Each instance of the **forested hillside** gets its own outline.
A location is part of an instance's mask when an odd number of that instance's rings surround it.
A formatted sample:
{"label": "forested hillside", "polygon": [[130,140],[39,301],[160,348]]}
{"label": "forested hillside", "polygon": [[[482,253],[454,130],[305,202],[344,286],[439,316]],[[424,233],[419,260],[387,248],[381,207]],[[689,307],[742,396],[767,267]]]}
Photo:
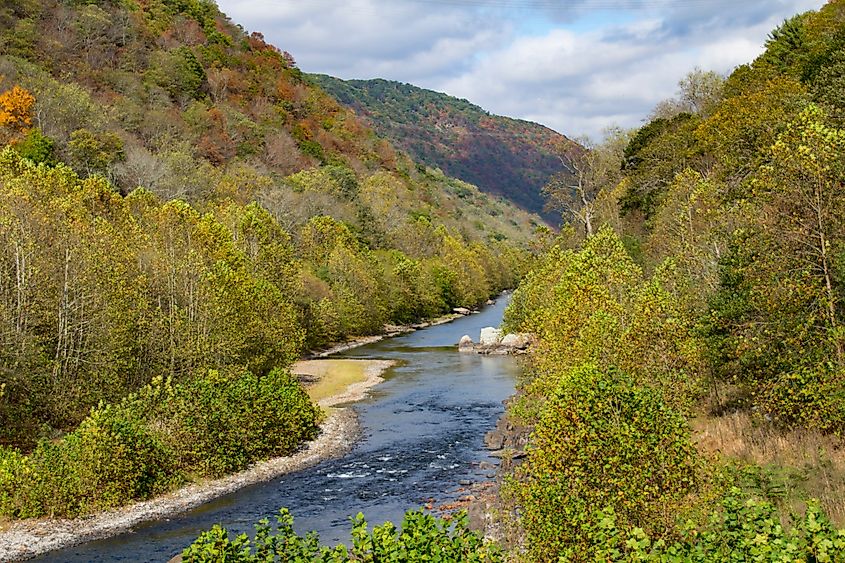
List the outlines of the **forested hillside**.
{"label": "forested hillside", "polygon": [[505,491],[515,518],[516,547],[528,560],[745,561],[756,560],[845,561],[845,532],[834,529],[845,524],[842,437],[845,430],[845,214],[845,1],[833,0],[820,10],[791,18],[771,34],[763,55],[724,78],[697,70],[682,81],[680,96],[659,105],[649,123],[631,134],[619,133],[586,155],[578,191],[557,194],[572,223],[515,294],[506,316],[507,329],[536,332],[541,342],[509,415],[532,429],[525,461],[511,473]]}
{"label": "forested hillside", "polygon": [[386,323],[407,323],[482,302],[502,288],[514,286],[526,267],[528,241],[539,220],[464,183],[412,162],[302,75],[291,56],[236,27],[208,0],[109,0],[79,2],[28,0],[2,4],[0,14],[0,188],[0,444],[21,449],[27,456],[0,448],[0,515],[77,514],[149,496],[193,476],[213,475],[243,467],[258,457],[288,452],[314,433],[320,414],[283,370],[303,352],[350,336],[380,333]]}
{"label": "forested hillside", "polygon": [[352,108],[372,125],[376,131],[419,161],[477,186],[484,192],[505,198],[525,209],[542,215],[552,224],[559,225],[560,215],[544,210],[545,202],[541,190],[551,177],[564,169],[558,156],[572,143],[561,134],[535,123],[493,115],[468,101],[411,85],[382,79],[345,81],[330,76],[314,74],[308,76],[344,104]]}

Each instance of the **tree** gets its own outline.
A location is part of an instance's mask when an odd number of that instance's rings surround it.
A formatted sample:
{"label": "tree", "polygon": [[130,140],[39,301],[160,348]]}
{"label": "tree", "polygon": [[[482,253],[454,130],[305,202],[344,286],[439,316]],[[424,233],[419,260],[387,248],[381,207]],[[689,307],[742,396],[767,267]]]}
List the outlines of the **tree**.
{"label": "tree", "polygon": [[835,251],[841,251],[845,236],[841,218],[845,215],[845,167],[842,162],[845,151],[845,130],[832,128],[825,124],[826,115],[820,108],[811,105],[792,123],[773,146],[773,164],[763,170],[763,187],[768,192],[764,218],[766,233],[792,271],[804,271],[817,280],[818,298],[814,301],[820,305],[820,318],[825,318],[826,332],[840,368],[845,368],[845,329],[842,324],[841,281],[835,278],[834,269]]}
{"label": "tree", "polygon": [[85,129],[81,129],[72,133],[68,147],[72,161],[76,169],[88,176],[98,174],[111,179],[114,165],[125,160],[125,153],[122,139],[113,133],[95,133]]}
{"label": "tree", "polygon": [[110,14],[95,4],[91,3],[78,8],[73,27],[76,36],[75,47],[84,53],[86,63],[92,65],[96,62],[95,55],[99,54],[101,48],[107,44],[108,32],[113,23]]}
{"label": "tree", "polygon": [[589,138],[582,139],[579,143],[567,142],[558,149],[558,157],[565,170],[555,175],[542,190],[548,200],[547,208],[562,212],[565,219],[583,228],[586,236],[592,236],[595,230],[596,198],[603,187],[613,187],[621,178],[619,167],[628,138],[627,133],[618,128],[607,130],[604,142],[595,145]]}
{"label": "tree", "polygon": [[515,471],[515,478],[508,485],[519,505],[519,518],[526,535],[525,545],[529,561],[590,561],[592,550],[584,531],[597,524],[595,507],[610,507],[627,524],[666,535],[685,496],[696,490],[699,482],[699,459],[684,417],[667,406],[655,389],[639,385],[630,377],[616,369],[603,370],[592,364],[582,364],[569,369],[556,369],[558,385],[551,389],[532,433],[526,460]]}
{"label": "tree", "polygon": [[724,241],[736,222],[733,214],[719,208],[719,193],[724,190],[723,185],[689,168],[677,175],[667,191],[664,200],[652,219],[651,230],[644,248],[655,264],[667,257],[672,257],[686,277],[694,282],[695,301],[706,296],[700,291],[703,287],[708,292],[715,291],[718,285],[718,272],[719,260],[725,250]]}
{"label": "tree", "polygon": [[13,149],[23,157],[33,161],[35,163],[45,163],[49,165],[55,164],[54,150],[55,144],[53,140],[45,135],[37,128],[31,128],[23,138],[14,143]]}
{"label": "tree", "polygon": [[675,98],[659,102],[651,114],[651,119],[670,119],[682,113],[689,113],[699,115],[705,115],[721,100],[726,78],[714,71],[705,71],[697,67],[678,82],[678,92]]}
{"label": "tree", "polygon": [[804,19],[802,15],[797,15],[784,21],[780,26],[770,33],[765,45],[767,49],[758,60],[782,73],[786,73],[803,60],[805,53],[805,38]]}
{"label": "tree", "polygon": [[32,125],[32,113],[35,102],[35,97],[28,91],[16,85],[0,95],[0,127],[4,128],[10,131],[13,138],[23,133],[27,132]]}

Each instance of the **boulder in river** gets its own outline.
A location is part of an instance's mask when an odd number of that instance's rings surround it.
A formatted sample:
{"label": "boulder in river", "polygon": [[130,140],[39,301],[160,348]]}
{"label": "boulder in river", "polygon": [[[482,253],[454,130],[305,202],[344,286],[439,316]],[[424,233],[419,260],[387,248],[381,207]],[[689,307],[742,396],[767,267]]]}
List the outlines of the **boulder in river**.
{"label": "boulder in river", "polygon": [[501,340],[502,334],[501,330],[491,327],[486,327],[481,330],[479,344],[483,346],[492,346],[498,344]]}
{"label": "boulder in river", "polygon": [[464,335],[459,341],[458,346],[459,351],[464,352],[473,352],[481,354],[494,355],[525,354],[535,341],[535,337],[529,333],[508,333],[503,338],[501,330],[491,327],[487,327],[481,330],[480,341],[475,344],[468,335]]}
{"label": "boulder in river", "polygon": [[458,347],[459,351],[464,352],[469,352],[473,351],[474,343],[472,339],[469,335],[465,335],[459,340]]}
{"label": "boulder in river", "polygon": [[505,347],[518,350],[523,350],[528,348],[532,341],[531,335],[526,333],[509,333],[502,338],[500,344]]}
{"label": "boulder in river", "polygon": [[453,313],[459,314],[462,315],[467,315],[471,314],[472,311],[466,308],[460,307],[458,307],[453,309]]}

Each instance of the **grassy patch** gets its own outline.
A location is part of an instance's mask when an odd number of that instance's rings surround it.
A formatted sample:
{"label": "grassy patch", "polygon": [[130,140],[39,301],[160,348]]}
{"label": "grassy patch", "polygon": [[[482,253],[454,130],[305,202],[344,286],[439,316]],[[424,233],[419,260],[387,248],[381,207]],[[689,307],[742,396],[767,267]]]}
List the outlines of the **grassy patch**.
{"label": "grassy patch", "polygon": [[742,466],[740,481],[743,489],[749,490],[776,504],[794,511],[801,511],[807,498],[816,498],[837,527],[845,525],[845,458],[840,439],[809,429],[782,430],[763,420],[759,420],[744,412],[734,412],[720,416],[703,416],[693,421],[694,436],[700,449],[706,452],[716,453],[739,462]]}
{"label": "grassy patch", "polygon": [[325,359],[309,360],[297,362],[292,368],[293,372],[300,377],[305,386],[307,393],[313,402],[318,402],[343,393],[350,385],[366,381],[368,377],[368,370],[375,362],[369,360]]}

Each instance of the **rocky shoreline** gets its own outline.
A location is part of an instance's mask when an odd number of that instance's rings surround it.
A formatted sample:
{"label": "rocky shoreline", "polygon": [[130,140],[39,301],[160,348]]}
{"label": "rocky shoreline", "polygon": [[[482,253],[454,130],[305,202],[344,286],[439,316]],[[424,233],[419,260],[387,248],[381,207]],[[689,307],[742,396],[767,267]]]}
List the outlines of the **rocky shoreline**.
{"label": "rocky shoreline", "polygon": [[505,413],[497,422],[496,427],[485,435],[485,444],[491,455],[500,459],[491,481],[474,488],[474,493],[466,508],[470,522],[470,527],[480,533],[486,538],[510,549],[516,547],[515,541],[519,535],[516,529],[516,510],[501,493],[501,488],[507,475],[522,462],[526,455],[525,450],[531,430],[516,423]]}
{"label": "rocky shoreline", "polygon": [[313,351],[305,356],[309,359],[327,358],[326,357],[380,341],[389,338],[413,332],[417,330],[449,323],[456,319],[473,312],[466,309],[455,309],[455,312],[430,321],[408,325],[385,325],[383,334],[360,337],[347,341],[331,345],[327,348],[323,350]]}

